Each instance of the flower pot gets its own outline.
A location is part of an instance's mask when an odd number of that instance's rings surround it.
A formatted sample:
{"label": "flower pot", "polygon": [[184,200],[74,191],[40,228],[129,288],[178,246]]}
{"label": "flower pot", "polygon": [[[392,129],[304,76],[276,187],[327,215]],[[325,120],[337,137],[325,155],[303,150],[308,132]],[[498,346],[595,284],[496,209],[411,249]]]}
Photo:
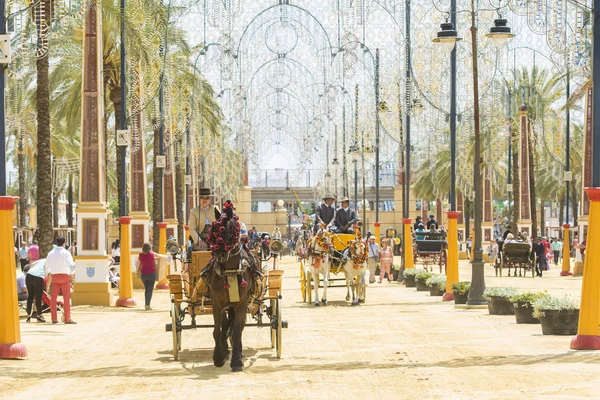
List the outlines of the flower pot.
{"label": "flower pot", "polygon": [[513,304],[507,298],[499,296],[491,296],[488,302],[488,309],[490,315],[514,315],[515,313]]}
{"label": "flower pot", "polygon": [[466,304],[468,299],[468,292],[467,292],[463,294],[458,293],[456,290],[453,290],[455,304]]}
{"label": "flower pot", "polygon": [[405,280],[405,286],[408,287],[416,287],[415,275],[406,275],[404,276]]}
{"label": "flower pot", "polygon": [[530,302],[519,301],[514,303],[513,302],[514,311],[516,318],[516,324],[540,324],[540,319],[533,317],[533,307]]}
{"label": "flower pot", "polygon": [[540,310],[540,319],[543,335],[576,335],[577,333],[579,317],[579,310]]}
{"label": "flower pot", "polygon": [[426,283],[427,278],[420,278],[415,280],[416,282],[416,287],[417,291],[429,291],[429,287]]}
{"label": "flower pot", "polygon": [[443,295],[445,292],[445,288],[440,288],[439,285],[435,284],[436,285],[431,285],[429,288],[430,296],[443,296]]}

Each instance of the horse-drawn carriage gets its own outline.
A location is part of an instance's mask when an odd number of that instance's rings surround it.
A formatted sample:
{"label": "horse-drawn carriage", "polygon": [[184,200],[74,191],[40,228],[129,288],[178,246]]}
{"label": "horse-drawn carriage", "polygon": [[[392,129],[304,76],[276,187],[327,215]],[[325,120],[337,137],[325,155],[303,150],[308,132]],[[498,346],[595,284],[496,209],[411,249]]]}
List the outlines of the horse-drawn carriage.
{"label": "horse-drawn carriage", "polygon": [[429,270],[429,265],[439,265],[440,273],[442,273],[442,265],[445,271],[447,267],[447,244],[445,232],[435,232],[428,231],[424,232],[415,232],[416,238],[414,244],[414,263],[421,262],[426,270]]}
{"label": "horse-drawn carriage", "polygon": [[[213,256],[210,251],[193,251],[191,260],[186,257],[185,253],[173,254],[174,259],[178,259],[184,264],[183,272],[168,275],[169,289],[171,296],[171,322],[165,326],[167,332],[172,332],[173,338],[173,359],[178,360],[180,348],[182,331],[199,328],[216,328],[217,318],[223,318],[223,328],[227,322],[227,318],[223,316],[221,311],[213,312],[213,301],[210,297],[207,285],[201,274]],[[281,308],[281,286],[283,271],[279,270],[273,270],[269,271],[261,267],[263,276],[259,279],[254,288],[245,314],[255,322],[249,323],[244,322],[244,326],[269,327],[271,336],[271,347],[276,349],[277,357],[281,358],[282,342],[282,330],[287,327],[287,322],[282,319]],[[238,284],[239,279],[236,273],[220,279],[227,279],[229,284],[224,288],[229,289],[229,301],[235,302],[240,300],[241,288]],[[204,315],[213,315],[215,323],[199,323],[197,318]],[[190,320],[189,324],[183,324],[187,314]],[[223,345],[227,348],[227,336],[225,336]],[[235,345],[232,338],[232,346],[235,353]],[[259,262],[255,252],[252,256]],[[225,348],[226,354],[229,350]]]}
{"label": "horse-drawn carriage", "polygon": [[514,268],[513,276],[517,276],[517,269],[519,269],[519,276],[524,276],[530,269],[533,277],[535,276],[535,254],[531,245],[527,242],[507,242],[499,241],[498,246],[499,251],[495,264],[495,270],[496,276],[502,276],[502,271],[504,268],[508,268],[508,276],[511,276],[510,268]]}
{"label": "horse-drawn carriage", "polygon": [[[350,288],[352,288],[352,304],[355,305],[365,300],[366,294],[366,286],[363,275],[366,268],[367,249],[365,244],[361,240],[359,230],[357,235],[351,234],[338,234],[328,231],[323,228],[311,239],[308,248],[307,255],[301,263],[300,278],[301,288],[304,302],[313,302],[313,289],[315,293],[315,306],[319,305],[318,287],[323,287],[322,305],[327,305],[327,287],[346,287],[348,291],[346,301],[350,301]],[[336,276],[344,272],[344,278],[329,278],[332,273]],[[331,285],[330,282],[338,282],[343,280],[344,284]],[[322,274],[324,279],[319,279]],[[349,266],[350,261],[353,265]],[[354,295],[357,290],[357,296]]]}

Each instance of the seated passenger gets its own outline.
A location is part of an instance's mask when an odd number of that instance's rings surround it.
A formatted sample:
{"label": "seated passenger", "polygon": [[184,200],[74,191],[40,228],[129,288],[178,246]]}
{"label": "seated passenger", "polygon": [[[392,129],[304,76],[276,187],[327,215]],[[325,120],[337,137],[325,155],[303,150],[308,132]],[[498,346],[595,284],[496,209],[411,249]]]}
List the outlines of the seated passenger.
{"label": "seated passenger", "polygon": [[517,241],[515,239],[513,234],[512,233],[508,233],[504,242],[505,243],[516,243]]}
{"label": "seated passenger", "polygon": [[424,233],[428,232],[425,229],[424,225],[421,223],[420,223],[415,233],[416,233],[416,240],[424,240],[425,236],[423,235],[419,235],[419,233]]}
{"label": "seated passenger", "polygon": [[345,197],[341,201],[341,206],[336,212],[335,217],[335,221],[336,233],[341,233],[354,234],[353,224],[356,223],[357,219],[355,211],[349,208],[349,199]]}

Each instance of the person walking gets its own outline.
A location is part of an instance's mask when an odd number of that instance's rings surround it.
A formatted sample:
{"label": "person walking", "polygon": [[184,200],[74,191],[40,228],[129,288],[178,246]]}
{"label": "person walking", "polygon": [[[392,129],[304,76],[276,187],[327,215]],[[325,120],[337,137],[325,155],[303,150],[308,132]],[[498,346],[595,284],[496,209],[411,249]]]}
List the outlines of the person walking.
{"label": "person walking", "polygon": [[370,236],[368,240],[368,259],[367,259],[369,271],[369,283],[375,283],[376,267],[378,261],[379,263],[379,256],[380,250],[378,245],[375,240],[376,239],[374,236]]}
{"label": "person walking", "polygon": [[558,239],[554,239],[551,245],[553,254],[554,262],[555,265],[558,265],[559,258],[562,251],[563,246],[562,242]]}
{"label": "person walking", "polygon": [[391,269],[393,262],[393,256],[392,249],[389,245],[388,239],[384,239],[382,242],[382,248],[379,253],[380,265],[380,274],[379,283],[381,283],[386,273],[388,274],[388,283],[393,281]]}
{"label": "person walking", "polygon": [[20,266],[22,271],[24,271],[24,268],[28,263],[29,265],[28,247],[27,247],[25,242],[22,242],[20,247],[18,251]]}
{"label": "person walking", "polygon": [[77,254],[77,242],[78,241],[74,240],[68,250],[70,250],[69,251],[74,258]]}
{"label": "person walking", "polygon": [[536,256],[536,274],[538,277],[542,277],[542,271],[546,270],[546,260],[547,262],[546,254],[546,250],[543,242],[541,238],[537,238],[537,242],[534,247],[534,249]]}
{"label": "person walking", "polygon": [[40,259],[40,252],[37,240],[34,240],[32,245],[28,247],[28,253],[29,263],[32,263]]}
{"label": "person walking", "polygon": [[71,255],[65,247],[66,238],[59,236],[56,240],[56,247],[48,253],[45,264],[49,278],[47,283],[48,287],[52,283],[51,298],[51,317],[53,325],[58,323],[57,314],[57,299],[60,291],[64,300],[64,310],[65,324],[77,324],[71,319],[70,306],[71,284],[74,278],[74,268],[75,264]]}
{"label": "person walking", "polygon": [[29,270],[29,265],[26,265],[21,273],[18,273],[16,279],[17,283],[17,287],[18,301],[21,302],[27,300],[29,296],[26,284],[26,275]]}
{"label": "person walking", "polygon": [[145,289],[145,310],[151,310],[150,305],[153,293],[154,286],[157,276],[155,265],[155,259],[156,261],[155,253],[152,252],[152,247],[150,243],[147,242],[143,244],[142,251],[139,255],[136,264],[136,272],[143,282]]}
{"label": "person walking", "polygon": [[42,296],[44,289],[44,279],[47,274],[44,260],[33,263],[29,265],[29,269],[26,275],[26,284],[29,295],[27,301],[27,322],[30,322],[32,315],[32,306],[35,299],[36,313],[36,319],[40,322],[46,322],[42,314]]}
{"label": "person walking", "polygon": [[120,239],[116,239],[112,244],[111,255],[114,260],[114,264],[120,264]]}

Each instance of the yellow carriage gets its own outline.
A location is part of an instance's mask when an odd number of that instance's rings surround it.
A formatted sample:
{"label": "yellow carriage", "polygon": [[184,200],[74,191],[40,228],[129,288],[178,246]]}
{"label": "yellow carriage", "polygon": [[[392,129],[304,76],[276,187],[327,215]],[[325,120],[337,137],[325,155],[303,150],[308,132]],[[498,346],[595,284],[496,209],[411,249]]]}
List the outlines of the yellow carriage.
{"label": "yellow carriage", "polygon": [[[212,305],[208,290],[201,276],[201,272],[209,264],[211,257],[211,251],[194,251],[190,260],[186,258],[186,253],[179,253],[180,259],[184,264],[184,270],[167,276],[171,298],[171,322],[165,326],[167,332],[172,332],[173,340],[173,352],[174,360],[178,360],[182,339],[182,331],[199,328],[213,328],[214,324],[210,323],[202,324],[197,322],[197,317],[204,315],[210,315],[212,320]],[[287,327],[287,322],[282,319],[281,304],[281,295],[283,270],[263,271],[263,277],[257,290],[252,300],[248,306],[248,315],[252,317],[255,323],[248,323],[244,326],[269,327],[271,336],[271,347],[276,349],[277,358],[281,358],[282,346],[282,329]],[[184,319],[187,314],[191,320],[188,325],[184,325]],[[267,316],[268,321],[263,322],[263,316]],[[177,258],[177,253],[172,257]],[[255,257],[256,253],[252,252]]]}

